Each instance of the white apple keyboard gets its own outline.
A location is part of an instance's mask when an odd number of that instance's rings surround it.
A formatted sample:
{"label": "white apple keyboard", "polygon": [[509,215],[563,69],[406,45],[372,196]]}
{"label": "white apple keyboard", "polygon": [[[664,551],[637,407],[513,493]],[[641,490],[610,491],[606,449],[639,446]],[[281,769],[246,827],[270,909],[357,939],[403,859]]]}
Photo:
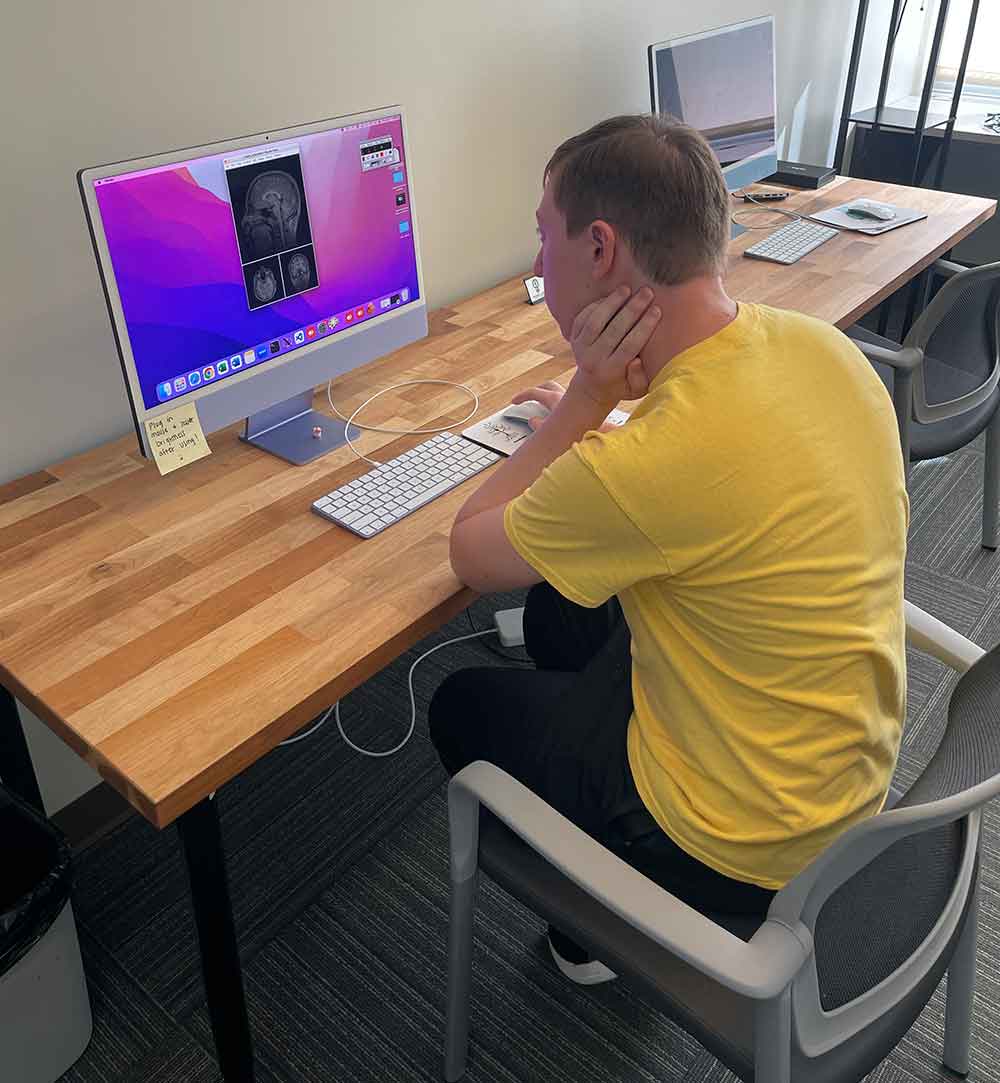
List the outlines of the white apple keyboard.
{"label": "white apple keyboard", "polygon": [[442,432],[313,502],[312,510],[324,518],[345,527],[363,538],[371,537],[500,460],[500,455],[449,432]]}
{"label": "white apple keyboard", "polygon": [[840,230],[804,220],[797,220],[780,228],[765,238],[744,250],[743,256],[789,265],[794,263],[813,250],[837,235]]}
{"label": "white apple keyboard", "polygon": [[[466,440],[450,432],[439,433],[408,451],[315,500],[311,509],[323,518],[342,526],[363,538],[371,537],[513,452],[517,443],[531,435],[528,417],[546,417],[550,411],[534,399],[521,404],[511,405],[465,431]],[[615,425],[623,425],[630,415],[616,408],[606,420]],[[492,440],[491,446],[481,446]]]}

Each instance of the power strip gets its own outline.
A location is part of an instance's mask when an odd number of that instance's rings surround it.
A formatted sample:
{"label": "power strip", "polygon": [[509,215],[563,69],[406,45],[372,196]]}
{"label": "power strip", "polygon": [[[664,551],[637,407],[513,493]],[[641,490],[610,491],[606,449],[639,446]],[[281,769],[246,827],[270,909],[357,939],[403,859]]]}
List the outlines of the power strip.
{"label": "power strip", "polygon": [[523,625],[524,607],[497,611],[494,615],[495,626],[499,636],[500,643],[505,647],[522,647],[525,641]]}

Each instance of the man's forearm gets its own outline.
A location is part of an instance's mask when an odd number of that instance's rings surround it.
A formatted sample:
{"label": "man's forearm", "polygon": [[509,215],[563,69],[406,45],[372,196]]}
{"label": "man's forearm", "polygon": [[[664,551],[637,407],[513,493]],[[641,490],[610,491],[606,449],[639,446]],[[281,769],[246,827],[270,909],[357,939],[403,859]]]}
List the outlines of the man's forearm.
{"label": "man's forearm", "polygon": [[571,388],[562,398],[540,428],[522,444],[518,451],[504,462],[464,504],[456,519],[456,524],[487,509],[504,505],[525,491],[538,477],[546,467],[567,450],[587,432],[601,427],[609,411],[614,406],[601,405],[583,393],[576,392]]}

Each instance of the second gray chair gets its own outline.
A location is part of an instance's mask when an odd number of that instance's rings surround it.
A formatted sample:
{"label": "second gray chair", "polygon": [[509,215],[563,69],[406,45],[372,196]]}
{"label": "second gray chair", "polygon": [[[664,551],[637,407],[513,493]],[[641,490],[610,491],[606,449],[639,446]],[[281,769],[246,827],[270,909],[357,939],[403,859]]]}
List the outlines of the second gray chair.
{"label": "second gray chair", "polygon": [[946,733],[928,766],[895,807],[852,827],[776,895],[764,922],[698,912],[640,874],[496,766],[475,762],[456,775],[450,783],[451,899],[445,1078],[454,1082],[464,1074],[468,1034],[475,895],[479,867],[542,917],[578,941],[687,1031],[746,1083],[849,1083],[860,1080],[885,1057],[908,1030],[947,971],[949,975],[944,1063],[959,1074],[968,1072],[977,929],[979,836],[982,806],[1000,792],[1000,646],[988,653],[906,602],[908,641],[964,672],[950,700]]}
{"label": "second gray chair", "polygon": [[970,269],[941,259],[933,265],[933,272],[948,279],[900,344],[856,324],[847,332],[873,364],[893,398],[906,464],[949,454],[965,446],[986,430],[982,546],[995,549],[1000,541],[997,506],[1000,501],[1000,278],[1000,262]]}

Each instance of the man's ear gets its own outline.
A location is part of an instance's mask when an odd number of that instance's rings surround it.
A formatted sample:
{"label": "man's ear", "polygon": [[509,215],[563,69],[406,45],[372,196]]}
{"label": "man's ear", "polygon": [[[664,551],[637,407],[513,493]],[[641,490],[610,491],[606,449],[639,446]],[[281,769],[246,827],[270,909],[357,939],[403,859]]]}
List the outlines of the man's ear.
{"label": "man's ear", "polygon": [[616,254],[617,239],[614,229],[606,222],[602,220],[595,220],[590,227],[590,233],[592,268],[593,277],[598,280],[604,279],[610,273],[614,266]]}

